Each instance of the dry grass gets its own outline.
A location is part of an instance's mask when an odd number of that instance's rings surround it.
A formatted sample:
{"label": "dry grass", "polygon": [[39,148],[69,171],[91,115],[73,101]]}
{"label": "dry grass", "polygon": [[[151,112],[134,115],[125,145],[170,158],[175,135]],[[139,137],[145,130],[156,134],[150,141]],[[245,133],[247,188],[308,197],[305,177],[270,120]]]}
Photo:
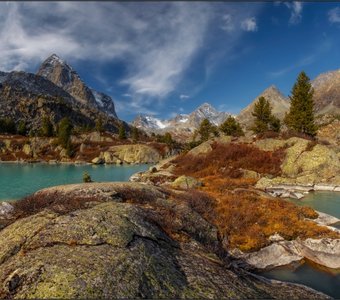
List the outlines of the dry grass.
{"label": "dry grass", "polygon": [[[264,196],[257,191],[253,189],[256,179],[242,178],[241,168],[267,174],[279,175],[281,162],[284,157],[284,149],[274,152],[266,152],[246,144],[231,144],[224,145],[214,143],[212,151],[205,155],[195,156],[183,155],[174,161],[177,166],[176,173],[188,175],[198,178],[205,185],[200,189],[212,198],[216,200],[213,206],[209,206],[206,211],[201,207],[200,212],[207,220],[216,225],[220,233],[228,242],[228,248],[238,248],[244,251],[255,251],[269,244],[268,238],[276,232],[288,240],[299,238],[315,238],[328,237],[339,238],[338,234],[309,220],[317,217],[317,213],[309,207],[299,207],[287,201]],[[195,196],[191,201],[195,204]],[[198,203],[199,208],[202,203]]]}
{"label": "dry grass", "polygon": [[284,156],[284,150],[278,150],[274,152],[263,151],[254,146],[246,144],[238,144],[234,143],[224,144],[214,143],[212,146],[213,150],[208,153],[209,154],[195,156],[188,154],[181,155],[173,161],[177,166],[176,173],[188,175],[196,177],[204,177],[212,175],[216,175],[225,176],[233,178],[239,178],[243,174],[237,169],[247,169],[266,174],[279,175],[281,171],[280,166]]}
{"label": "dry grass", "polygon": [[59,214],[65,214],[78,209],[82,209],[87,207],[89,202],[98,202],[98,200],[95,196],[89,197],[83,197],[71,195],[71,196],[63,193],[57,192],[46,194],[34,194],[26,197],[18,201],[13,202],[14,210],[16,219],[26,217],[37,213],[45,209],[48,209]]}

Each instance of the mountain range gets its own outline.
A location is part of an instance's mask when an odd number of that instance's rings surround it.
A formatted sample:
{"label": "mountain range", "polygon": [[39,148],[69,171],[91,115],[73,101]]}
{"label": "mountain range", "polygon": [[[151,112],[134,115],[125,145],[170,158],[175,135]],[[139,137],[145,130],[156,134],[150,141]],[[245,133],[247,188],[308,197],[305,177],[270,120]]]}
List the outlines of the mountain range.
{"label": "mountain range", "polygon": [[202,121],[206,118],[213,124],[217,126],[221,124],[230,114],[226,112],[221,112],[216,110],[213,106],[208,103],[204,103],[195,110],[189,114],[179,114],[173,118],[165,120],[159,119],[150,115],[138,115],[132,123],[132,125],[149,133],[153,132],[158,133],[170,132],[177,137],[186,137],[191,135],[199,126]]}
{"label": "mountain range", "polygon": [[[117,133],[118,127],[123,121],[119,120],[116,113],[114,102],[110,96],[91,88],[83,81],[75,70],[64,60],[55,54],[51,54],[41,65],[36,74],[16,71],[10,72],[0,72],[0,117],[11,117],[17,122],[21,120],[25,121],[29,129],[37,130],[41,125],[42,116],[48,116],[56,123],[65,116],[69,117],[74,124],[80,126],[87,125],[94,126],[96,119],[101,118],[107,129]],[[176,137],[189,137],[198,127],[202,120],[206,118],[218,127],[231,113],[217,111],[211,104],[204,103],[191,113],[187,114],[179,114],[171,119],[163,120],[150,115],[138,115],[131,125],[150,133],[161,133],[170,132]],[[340,115],[340,69],[320,74],[311,83],[314,89],[315,110],[318,115],[325,114]],[[282,94],[273,84],[250,102],[236,117],[244,128],[249,128],[253,121],[252,111],[255,103],[261,95],[271,102],[273,114],[282,120],[290,105],[290,99]]]}

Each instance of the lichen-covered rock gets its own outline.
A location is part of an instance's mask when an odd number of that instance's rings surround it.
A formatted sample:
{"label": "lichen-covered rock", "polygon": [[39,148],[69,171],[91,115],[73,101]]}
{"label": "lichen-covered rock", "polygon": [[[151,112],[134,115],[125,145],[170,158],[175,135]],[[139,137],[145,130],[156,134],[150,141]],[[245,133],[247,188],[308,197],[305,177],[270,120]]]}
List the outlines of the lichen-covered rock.
{"label": "lichen-covered rock", "polygon": [[262,176],[258,173],[254,171],[245,169],[240,169],[240,170],[242,173],[242,178],[249,179],[260,179],[261,177]]}
{"label": "lichen-covered rock", "polygon": [[0,219],[2,218],[6,218],[10,217],[11,214],[13,210],[13,206],[7,202],[3,201],[4,202],[0,202]]}
{"label": "lichen-covered rock", "polygon": [[99,157],[96,157],[90,161],[94,164],[103,164],[104,162],[103,158]]}
{"label": "lichen-covered rock", "polygon": [[181,175],[183,176],[178,177],[172,184],[173,188],[174,187],[185,189],[190,189],[200,187],[203,185],[202,182],[201,182],[194,178],[189,176]]}
{"label": "lichen-covered rock", "polygon": [[27,155],[30,156],[34,155],[33,154],[33,152],[31,147],[30,144],[25,144],[23,147],[22,151]]}
{"label": "lichen-covered rock", "polygon": [[296,138],[294,138],[295,142],[293,145],[286,150],[286,156],[284,161],[281,167],[283,174],[288,177],[292,177],[296,176],[299,172],[300,170],[298,169],[297,162],[298,159],[302,153],[306,148],[309,142],[310,141],[302,139]]}
{"label": "lichen-covered rock", "polygon": [[114,146],[110,147],[109,152],[120,160],[126,163],[155,163],[161,160],[162,156],[158,151],[151,147],[146,145],[138,144],[132,145],[124,145]]}
{"label": "lichen-covered rock", "polygon": [[284,147],[287,143],[287,141],[286,140],[282,140],[270,138],[266,139],[262,139],[255,142],[255,144],[260,150],[267,151],[274,151]]}
{"label": "lichen-covered rock", "polygon": [[211,145],[212,143],[212,141],[207,141],[192,149],[187,153],[194,156],[196,156],[197,155],[209,153],[212,149]]}
{"label": "lichen-covered rock", "polygon": [[[0,298],[128,298],[225,298],[325,298],[325,295],[300,285],[267,280],[239,269],[233,270],[228,267],[227,261],[208,248],[217,242],[216,229],[187,206],[167,198],[167,194],[160,189],[140,184],[126,183],[91,183],[57,187],[40,191],[40,196],[49,193],[61,192],[69,195],[87,197],[97,195],[99,200],[107,199],[98,195],[114,195],[105,202],[94,203],[87,208],[61,214],[48,210],[44,210],[28,217],[18,220],[0,231]],[[175,218],[171,219],[171,224],[179,222],[178,231],[185,233],[186,238],[177,239],[167,234],[153,216],[158,213],[152,209],[156,203],[161,211],[172,208],[176,211]],[[142,201],[139,197],[143,191],[149,194],[149,205],[144,206],[118,201],[118,193],[123,197],[124,189],[128,192],[134,189],[135,201]]]}
{"label": "lichen-covered rock", "polygon": [[105,151],[100,154],[100,157],[102,157],[105,163],[108,164],[118,164],[116,163],[120,160],[111,152]]}

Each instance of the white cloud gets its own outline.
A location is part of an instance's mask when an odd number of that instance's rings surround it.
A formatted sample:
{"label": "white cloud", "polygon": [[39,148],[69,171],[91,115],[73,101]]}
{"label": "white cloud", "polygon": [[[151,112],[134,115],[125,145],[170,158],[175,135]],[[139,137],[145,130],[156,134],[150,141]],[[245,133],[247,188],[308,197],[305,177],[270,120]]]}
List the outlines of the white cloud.
{"label": "white cloud", "polygon": [[[118,110],[138,109],[152,104],[152,110],[155,106],[155,99],[160,100],[176,90],[197,55],[210,48],[203,62],[211,70],[220,60],[212,61],[208,59],[210,55],[220,59],[236,45],[243,32],[240,20],[244,20],[244,30],[253,31],[257,29],[255,16],[261,5],[255,4],[245,12],[244,5],[224,3],[192,3],[172,2],[146,3],[128,2],[124,3],[114,2],[14,2],[8,3],[0,2],[0,70],[26,70],[33,71],[49,54],[56,53],[72,64],[78,62],[96,62],[98,66],[108,63],[120,64],[126,68],[121,73],[119,83],[126,86],[124,98],[132,103],[123,105],[117,101]],[[221,22],[227,32],[222,49],[216,49],[218,43],[209,43],[212,39],[211,32],[221,26]],[[107,79],[101,78],[102,85],[109,86],[106,91],[114,91],[117,83],[113,84]],[[194,95],[194,88],[199,89],[202,84],[196,84],[189,95]]]}
{"label": "white cloud", "polygon": [[129,93],[153,97],[163,97],[173,90],[202,44],[207,26],[211,18],[209,5],[204,4],[172,3],[158,3],[145,9],[145,3],[84,3],[66,2],[36,3],[0,3],[0,70],[27,69],[37,64],[52,53],[56,53],[71,62],[78,59],[102,62],[115,60],[127,62],[128,68],[121,83],[128,85]]}
{"label": "white cloud", "polygon": [[302,19],[302,17],[303,3],[301,2],[294,1],[292,2],[285,2],[284,4],[290,9],[291,13],[289,21],[289,25],[290,24],[294,25],[300,23]]}
{"label": "white cloud", "polygon": [[340,23],[340,7],[337,7],[332,9],[328,12],[328,16],[329,22],[334,23]]}
{"label": "white cloud", "polygon": [[188,95],[182,94],[178,97],[182,100],[184,100],[190,98],[190,96]]}
{"label": "white cloud", "polygon": [[227,13],[222,16],[222,22],[221,29],[222,29],[228,32],[232,32],[235,28],[234,20],[233,19],[232,15]]}
{"label": "white cloud", "polygon": [[254,17],[250,17],[252,18],[247,18],[241,22],[241,28],[245,31],[252,32],[257,31],[258,27],[257,26],[256,18]]}

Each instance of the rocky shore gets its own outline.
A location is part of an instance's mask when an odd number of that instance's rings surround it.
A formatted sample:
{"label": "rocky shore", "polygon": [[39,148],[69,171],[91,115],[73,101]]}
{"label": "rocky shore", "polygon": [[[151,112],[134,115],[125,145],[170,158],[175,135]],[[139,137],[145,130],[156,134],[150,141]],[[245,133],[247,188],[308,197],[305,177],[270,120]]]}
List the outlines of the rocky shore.
{"label": "rocky shore", "polygon": [[61,164],[133,164],[156,163],[167,156],[171,155],[171,150],[166,144],[151,142],[141,142],[137,143],[130,140],[121,141],[115,135],[107,133],[92,132],[87,134],[82,134],[78,136],[72,136],[72,155],[69,155],[65,149],[58,145],[55,138],[26,137],[20,136],[0,136],[0,162],[3,163],[9,162],[14,163],[38,163]]}
{"label": "rocky shore", "polygon": [[[63,203],[51,203],[14,220],[0,231],[0,298],[217,298],[221,299],[250,298],[300,298],[319,299],[328,297],[305,286],[264,279],[232,264],[228,254],[221,248],[216,229],[196,212],[184,201],[180,201],[164,189],[137,183],[91,183],[56,187],[42,190],[34,195],[35,200],[67,197],[68,201]],[[75,206],[73,202],[81,198],[81,206]]]}
{"label": "rocky shore", "polygon": [[[281,148],[285,148],[285,157],[281,166],[282,175],[277,177],[262,175],[250,170],[242,170],[244,178],[252,178],[257,180],[255,187],[258,192],[263,191],[271,197],[293,198],[300,199],[310,192],[317,191],[329,191],[336,192],[340,191],[340,181],[339,172],[340,168],[338,148],[319,145],[308,146],[310,141],[299,138],[292,138],[287,140],[268,139],[256,141],[255,146],[264,151],[273,151]],[[340,239],[303,239],[286,240],[278,234],[269,237],[270,245],[254,252],[244,253],[238,249],[233,249],[230,253],[236,258],[247,264],[249,268],[262,269],[268,269],[301,261],[306,258],[320,265],[330,268],[340,268]],[[170,158],[163,161],[146,172],[136,174],[131,177],[131,181],[160,185],[165,185],[183,189],[200,187],[204,184],[196,179],[189,176],[175,176],[174,171],[176,167]],[[198,156],[205,155],[213,150],[212,143],[217,142],[227,144],[231,142],[231,137],[223,137],[204,143],[190,151],[188,155]],[[331,226],[340,222],[340,219],[318,211],[318,217],[312,221],[321,226],[326,226],[333,231],[340,233],[339,229]],[[251,139],[242,138],[239,142],[253,144]]]}

